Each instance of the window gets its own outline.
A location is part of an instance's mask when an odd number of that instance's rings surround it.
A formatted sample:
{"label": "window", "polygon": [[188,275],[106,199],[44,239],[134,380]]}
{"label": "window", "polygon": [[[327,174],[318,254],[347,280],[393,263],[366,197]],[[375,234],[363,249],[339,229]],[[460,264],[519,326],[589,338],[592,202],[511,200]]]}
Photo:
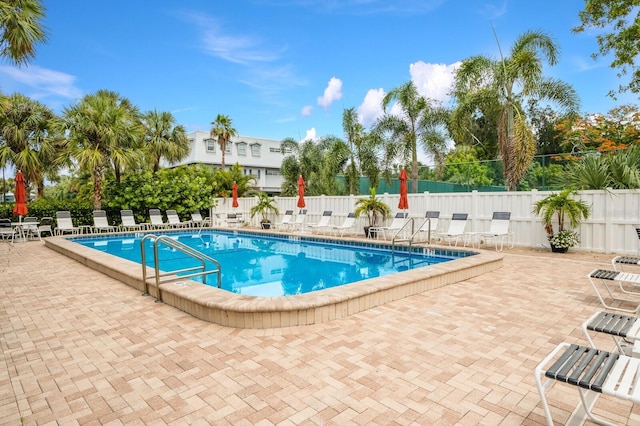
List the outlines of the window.
{"label": "window", "polygon": [[260,157],[261,151],[261,145],[256,143],[251,145],[251,153],[253,157]]}
{"label": "window", "polygon": [[271,147],[270,149],[269,149],[271,153],[279,153],[282,151],[278,148]]}
{"label": "window", "polygon": [[246,156],[246,152],[247,144],[244,142],[239,142],[241,143],[237,143],[237,154],[240,156]]}
{"label": "window", "polygon": [[226,146],[225,147],[225,154],[231,154],[231,150],[232,142],[227,142]]}
{"label": "window", "polygon": [[206,144],[206,151],[210,153],[215,153],[216,140],[209,138],[204,140]]}
{"label": "window", "polygon": [[266,170],[266,175],[271,176],[277,176],[281,175],[279,171],[280,170]]}

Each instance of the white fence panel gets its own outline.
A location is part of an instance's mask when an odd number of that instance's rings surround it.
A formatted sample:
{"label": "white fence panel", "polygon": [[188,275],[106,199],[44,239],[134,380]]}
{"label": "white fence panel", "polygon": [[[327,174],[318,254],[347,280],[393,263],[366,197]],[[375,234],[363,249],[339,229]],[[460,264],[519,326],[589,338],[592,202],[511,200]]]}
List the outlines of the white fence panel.
{"label": "white fence panel", "polygon": [[[452,213],[469,213],[469,219],[466,231],[484,231],[489,229],[493,211],[511,211],[511,228],[514,244],[518,246],[533,247],[548,246],[542,222],[533,212],[533,204],[553,192],[532,190],[527,192],[486,192],[448,193],[429,193],[409,194],[409,212],[412,217],[423,218],[427,210],[440,211],[439,229],[446,230]],[[640,242],[635,230],[635,225],[640,223],[640,192],[632,190],[592,190],[579,192],[579,197],[590,206],[590,218],[582,222],[578,230],[581,240],[580,245],[572,249],[608,253],[631,254],[637,253]],[[349,213],[354,211],[356,201],[367,196],[305,196],[307,215],[306,223],[317,223],[325,210],[332,210],[332,224],[340,225]],[[218,199],[216,208],[212,212],[224,214],[233,212],[242,213],[248,218],[251,207],[257,203],[257,197],[239,198],[239,206],[236,210],[231,207],[231,199]],[[275,197],[280,213],[279,217],[270,214],[271,221],[279,221],[286,210],[297,212],[297,197]],[[377,194],[391,209],[394,215],[398,212],[399,194]],[[256,227],[260,218],[256,217],[248,221]],[[358,223],[362,228],[366,223],[366,218],[360,218]],[[554,228],[558,227],[554,219]]]}

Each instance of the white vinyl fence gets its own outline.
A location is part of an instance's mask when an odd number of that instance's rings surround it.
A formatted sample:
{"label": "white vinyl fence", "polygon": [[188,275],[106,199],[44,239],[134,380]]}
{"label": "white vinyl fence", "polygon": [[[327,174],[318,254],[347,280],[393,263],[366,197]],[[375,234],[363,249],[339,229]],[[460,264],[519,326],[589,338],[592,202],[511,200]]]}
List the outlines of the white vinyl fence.
{"label": "white vinyl fence", "polygon": [[[427,210],[440,211],[439,230],[446,230],[450,219],[453,213],[469,213],[469,219],[466,231],[487,231],[494,211],[511,211],[511,229],[514,245],[526,247],[549,247],[541,220],[532,213],[534,203],[552,192],[532,190],[527,192],[498,192],[432,193],[409,194],[409,214],[414,217],[423,217]],[[592,207],[589,219],[585,220],[577,230],[581,237],[580,245],[571,249],[597,252],[623,254],[636,254],[639,249],[639,239],[634,226],[640,223],[640,191],[628,190],[591,190],[578,192],[578,196]],[[317,223],[325,210],[332,210],[332,224],[341,224],[349,212],[353,212],[356,200],[367,196],[305,196],[307,215],[306,224]],[[210,212],[223,218],[228,213],[243,213],[247,223],[253,226],[259,226],[260,215],[250,218],[249,211],[256,202],[258,197],[239,198],[240,206],[236,209],[231,208],[231,199],[218,199],[217,206]],[[288,209],[297,211],[297,197],[275,197],[280,213],[279,217],[270,214],[270,219],[274,222],[279,221],[283,213]],[[378,194],[378,196],[391,207],[394,215],[398,210],[399,194]],[[360,229],[366,224],[366,218],[361,217],[358,221]]]}

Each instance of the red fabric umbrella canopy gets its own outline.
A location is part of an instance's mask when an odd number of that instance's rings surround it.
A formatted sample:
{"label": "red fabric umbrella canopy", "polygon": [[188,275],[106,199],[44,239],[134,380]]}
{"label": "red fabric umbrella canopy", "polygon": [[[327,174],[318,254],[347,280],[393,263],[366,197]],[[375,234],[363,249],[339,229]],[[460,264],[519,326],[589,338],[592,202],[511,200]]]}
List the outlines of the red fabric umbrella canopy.
{"label": "red fabric umbrella canopy", "polygon": [[400,199],[398,207],[400,209],[405,210],[409,208],[408,201],[408,176],[406,170],[403,168],[400,173],[399,177],[400,183]]}
{"label": "red fabric umbrella canopy", "polygon": [[298,196],[297,207],[299,208],[303,208],[306,206],[304,198],[304,187],[305,183],[303,178],[301,174],[300,176],[297,183],[298,187]]}
{"label": "red fabric umbrella canopy", "polygon": [[235,208],[239,207],[238,198],[238,186],[236,182],[234,181],[232,185],[232,207]]}
{"label": "red fabric umbrella canopy", "polygon": [[15,201],[15,205],[13,209],[13,213],[21,218],[21,217],[26,215],[28,211],[26,203],[27,196],[26,198],[25,179],[23,174],[19,169],[15,177],[15,189],[14,193]]}

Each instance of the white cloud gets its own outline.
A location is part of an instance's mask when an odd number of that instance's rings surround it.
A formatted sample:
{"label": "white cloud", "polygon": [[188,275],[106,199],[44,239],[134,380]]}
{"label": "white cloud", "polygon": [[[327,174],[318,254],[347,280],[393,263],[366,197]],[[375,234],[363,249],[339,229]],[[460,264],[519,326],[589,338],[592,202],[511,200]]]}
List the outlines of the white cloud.
{"label": "white cloud", "polygon": [[369,127],[375,123],[377,119],[383,115],[382,100],[385,95],[385,91],[381,88],[377,89],[370,89],[365,96],[362,104],[357,108],[358,120],[364,127]]}
{"label": "white cloud", "polygon": [[336,77],[332,77],[324,91],[323,96],[316,98],[319,105],[326,109],[334,102],[342,98],[342,81]]}
{"label": "white cloud", "polygon": [[307,105],[308,106],[304,106],[301,111],[301,115],[304,117],[312,116],[313,106]]}
{"label": "white cloud", "polygon": [[10,79],[36,90],[40,93],[39,97],[44,97],[50,95],[60,96],[70,99],[76,99],[82,97],[82,91],[74,85],[76,77],[72,75],[57,71],[43,68],[31,65],[25,68],[19,68],[7,66],[0,66],[0,74],[4,74]]}
{"label": "white cloud", "polygon": [[450,97],[448,93],[453,83],[455,72],[461,64],[461,62],[456,62],[450,65],[442,64],[432,64],[419,61],[410,65],[410,71],[411,79],[415,84],[420,95],[439,101],[445,104],[449,101]]}
{"label": "white cloud", "polygon": [[308,140],[315,141],[319,138],[317,136],[316,129],[314,128],[312,128],[308,130],[307,129],[305,137],[301,140],[298,142],[303,142]]}

